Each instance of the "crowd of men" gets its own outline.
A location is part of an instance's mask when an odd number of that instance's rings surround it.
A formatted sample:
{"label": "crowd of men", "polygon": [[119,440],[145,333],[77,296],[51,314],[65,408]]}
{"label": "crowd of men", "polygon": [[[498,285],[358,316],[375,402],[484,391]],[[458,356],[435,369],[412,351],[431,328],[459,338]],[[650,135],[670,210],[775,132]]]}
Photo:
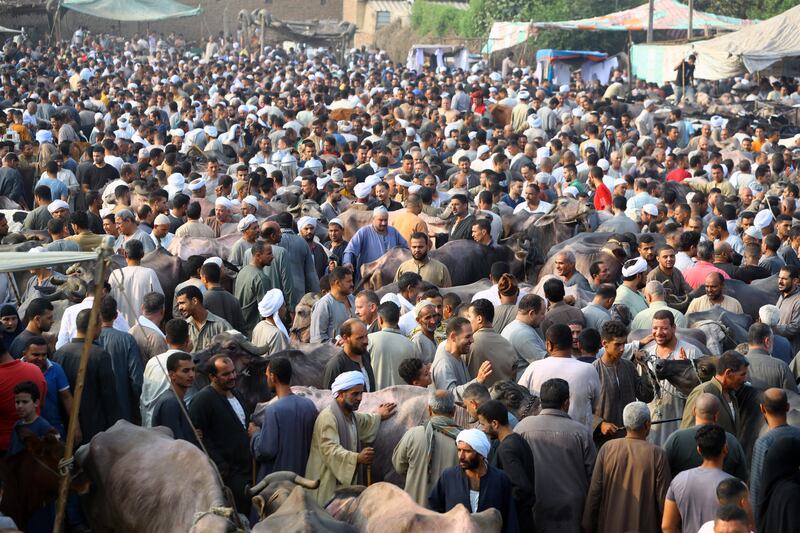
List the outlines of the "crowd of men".
{"label": "crowd of men", "polygon": [[[339,60],[328,50],[245,49],[220,35],[193,49],[181,37],[92,35],[81,28],[68,43],[50,46],[11,39],[5,44],[0,107],[6,134],[0,144],[0,195],[28,213],[22,218],[0,215],[0,235],[12,244],[36,237],[40,251],[93,251],[109,237],[127,265],[113,272],[104,288],[97,326],[90,324],[95,282],[89,282],[85,299],[57,313],[47,294],[64,277],[59,267],[36,267],[25,285],[11,275],[0,275],[0,450],[6,457],[25,452],[26,435],[65,434],[83,346],[92,342],[77,431],[83,444],[121,419],[148,427],[168,426],[177,438],[204,445],[243,514],[251,510],[245,491],[255,459],[258,479],[284,469],[321,481],[314,498],[322,505],[340,488],[367,482],[376,454],[388,454],[416,503],[442,513],[461,503],[473,513],[493,508],[501,512],[504,531],[800,532],[800,430],[786,422],[800,375],[800,221],[797,178],[800,145],[779,143],[780,130],[714,116],[695,123],[682,115],[694,95],[693,56],[685,60],[672,87],[630,82],[617,70],[608,84],[578,78],[557,87],[506,58],[500,73],[479,65],[467,72],[440,67],[413,72],[388,60],[386,53],[355,49]],[[556,253],[554,274],[537,295],[501,261],[484,273],[493,284],[464,302],[454,291],[448,267],[428,255],[445,242],[468,238],[489,247],[501,247],[505,216],[555,213],[562,198],[584,203],[596,212],[599,230],[632,237],[617,278],[602,260],[580,273],[573,252]],[[236,329],[269,356],[293,346],[286,325],[308,293],[320,295],[310,313],[310,341],[338,346],[321,379],[335,400],[323,410],[291,391],[293,365],[287,357],[271,357],[265,377],[275,396],[258,426],[238,385],[234,361],[219,353],[208,361],[209,385],[196,392],[193,353],[209,349],[216,334]],[[716,308],[743,315],[743,303],[724,291],[727,280],[752,281],[777,277],[778,304],[762,306],[749,329],[747,346],[717,354],[714,378],[686,394],[654,373],[660,361],[698,359],[703,352],[678,333],[690,314]],[[358,410],[363,396],[397,385],[429,388],[427,421],[405,433],[393,451],[371,447],[382,422],[398,412],[391,401],[369,414]],[[172,250],[180,239],[221,239],[232,235],[228,257],[188,257],[183,266],[188,275],[168,302],[157,272],[141,264],[149,251]],[[356,290],[363,267],[398,246],[412,254],[396,272],[397,291],[380,297],[372,290]],[[795,80],[745,77],[732,86],[732,99],[794,102],[800,95]],[[761,436],[744,434],[737,392],[746,384],[760,391],[760,409],[768,427]],[[540,414],[529,405],[514,414],[489,389],[510,380],[541,399]],[[342,214],[349,210],[366,212],[367,223],[346,240]],[[48,531],[53,519],[51,506],[36,511],[24,530]],[[75,532],[87,525],[74,501],[67,518]],[[574,287],[592,295],[588,304],[577,306]],[[437,233],[423,218],[444,220],[448,229]],[[629,342],[631,330],[646,330],[642,341]],[[689,193],[679,197],[667,182],[679,183]],[[320,216],[299,216],[312,205]]]}

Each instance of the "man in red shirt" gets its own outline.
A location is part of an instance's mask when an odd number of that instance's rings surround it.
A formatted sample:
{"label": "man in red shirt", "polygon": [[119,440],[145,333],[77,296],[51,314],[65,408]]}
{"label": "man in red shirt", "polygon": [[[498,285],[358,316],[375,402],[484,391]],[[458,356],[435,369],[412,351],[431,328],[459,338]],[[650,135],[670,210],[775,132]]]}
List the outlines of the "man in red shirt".
{"label": "man in red shirt", "polygon": [[604,210],[611,211],[612,199],[611,193],[607,186],[603,182],[603,171],[599,166],[595,166],[590,171],[590,177],[595,188],[594,201],[594,206],[597,211],[602,211]]}
{"label": "man in red shirt", "polygon": [[41,400],[36,414],[39,414],[46,395],[46,383],[43,373],[36,365],[12,358],[4,343],[0,339],[0,456],[4,456],[10,445],[11,433],[14,425],[18,419],[16,411],[13,389],[19,383],[25,381],[32,381],[39,387]]}
{"label": "man in red shirt", "polygon": [[669,172],[666,177],[667,181],[681,182],[686,179],[691,177],[691,173],[686,170],[688,166],[688,159],[686,154],[674,154],[674,152],[667,157],[675,157],[677,167]]}

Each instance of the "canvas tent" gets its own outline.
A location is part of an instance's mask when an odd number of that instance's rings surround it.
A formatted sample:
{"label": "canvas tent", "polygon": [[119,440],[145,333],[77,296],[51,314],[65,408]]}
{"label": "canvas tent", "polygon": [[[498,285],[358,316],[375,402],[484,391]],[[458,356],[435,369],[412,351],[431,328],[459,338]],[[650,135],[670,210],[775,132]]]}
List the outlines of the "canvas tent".
{"label": "canvas tent", "polygon": [[695,78],[709,80],[719,80],[741,75],[747,72],[763,72],[776,75],[796,75],[800,60],[800,5],[770,19],[709,40],[679,45],[634,45],[631,52],[633,75],[656,83],[673,77],[672,68],[684,57],[691,53],[697,54]]}
{"label": "canvas tent", "polygon": [[157,21],[199,15],[203,10],[199,7],[191,7],[172,0],[62,0],[61,7],[87,15],[119,21],[133,22],[142,21]]}
{"label": "canvas tent", "polygon": [[536,68],[535,77],[541,80],[548,80],[557,85],[569,83],[572,67],[578,67],[583,68],[584,65],[603,62],[608,58],[608,54],[600,52],[588,51],[543,49],[536,52]]}
{"label": "canvas tent", "polygon": [[[531,25],[536,28],[547,29],[602,31],[646,31],[648,26],[649,2],[645,2],[642,6],[597,17],[568,21],[546,22],[535,22]],[[688,6],[675,0],[654,0],[653,30],[688,30],[689,11]],[[746,20],[702,12],[695,9],[693,13],[693,30],[711,30],[734,31],[751,22]]]}
{"label": "canvas tent", "polygon": [[493,22],[487,42],[482,49],[482,53],[489,54],[513,47],[521,44],[527,41],[535,31],[530,23],[526,22]]}

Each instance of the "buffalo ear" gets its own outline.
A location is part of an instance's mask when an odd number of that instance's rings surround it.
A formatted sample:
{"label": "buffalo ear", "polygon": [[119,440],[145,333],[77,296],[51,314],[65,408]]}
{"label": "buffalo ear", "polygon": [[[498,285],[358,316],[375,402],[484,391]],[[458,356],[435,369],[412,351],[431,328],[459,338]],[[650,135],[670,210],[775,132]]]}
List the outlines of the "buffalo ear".
{"label": "buffalo ear", "polygon": [[258,514],[260,520],[266,519],[265,512],[266,503],[264,499],[261,495],[257,495],[252,498],[252,504],[256,507]]}

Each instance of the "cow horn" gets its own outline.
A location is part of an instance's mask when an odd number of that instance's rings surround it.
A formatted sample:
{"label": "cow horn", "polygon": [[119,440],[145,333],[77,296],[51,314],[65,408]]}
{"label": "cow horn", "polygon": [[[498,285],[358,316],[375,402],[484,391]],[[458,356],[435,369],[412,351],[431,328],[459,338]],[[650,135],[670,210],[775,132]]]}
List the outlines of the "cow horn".
{"label": "cow horn", "polygon": [[299,475],[296,475],[293,480],[295,484],[307,489],[316,489],[319,487],[320,481],[319,479],[316,480],[312,480]]}
{"label": "cow horn", "polygon": [[284,471],[277,471],[279,472],[274,472],[268,475],[257,484],[248,490],[248,494],[251,496],[258,494],[272,482],[289,481],[294,481],[295,477],[299,477],[294,472]]}

